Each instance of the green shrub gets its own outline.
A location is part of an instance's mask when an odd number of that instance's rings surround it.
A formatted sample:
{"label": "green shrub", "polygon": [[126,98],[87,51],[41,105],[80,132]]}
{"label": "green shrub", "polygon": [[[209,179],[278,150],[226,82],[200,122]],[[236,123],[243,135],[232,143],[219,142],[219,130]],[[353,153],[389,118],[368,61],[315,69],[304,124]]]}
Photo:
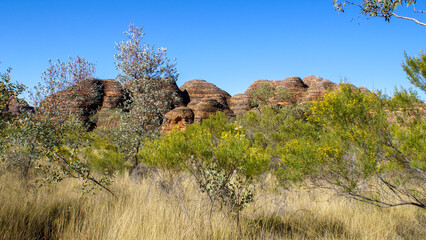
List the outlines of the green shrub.
{"label": "green shrub", "polygon": [[120,172],[124,170],[126,166],[126,162],[124,157],[122,153],[120,152],[118,147],[109,140],[108,137],[95,137],[91,145],[87,146],[84,151],[84,155],[88,162],[89,166],[100,173],[104,173],[111,176],[115,173]]}
{"label": "green shrub", "polygon": [[148,140],[144,143],[144,147],[139,153],[140,158],[147,164],[164,168],[177,170],[182,169],[189,171],[196,180],[201,190],[207,194],[213,202],[219,201],[227,204],[233,209],[238,211],[242,209],[246,203],[253,201],[254,192],[252,191],[255,178],[268,169],[269,161],[269,157],[262,147],[247,139],[245,131],[241,126],[234,122],[230,122],[222,111],[217,113],[201,123],[192,124],[184,131],[175,130],[155,140]]}

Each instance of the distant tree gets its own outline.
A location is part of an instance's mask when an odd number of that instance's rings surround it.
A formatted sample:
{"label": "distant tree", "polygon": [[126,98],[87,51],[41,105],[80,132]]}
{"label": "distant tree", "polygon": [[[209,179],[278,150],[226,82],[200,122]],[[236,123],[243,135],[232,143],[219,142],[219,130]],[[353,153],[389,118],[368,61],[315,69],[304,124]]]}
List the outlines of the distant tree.
{"label": "distant tree", "polygon": [[289,90],[285,88],[278,88],[274,86],[267,82],[262,82],[259,87],[254,90],[249,94],[250,100],[251,105],[261,109],[264,107],[276,108],[277,106],[276,101],[274,104],[274,100],[279,102],[283,101],[287,101],[289,100],[291,95]]}
{"label": "distant tree", "polygon": [[392,16],[399,18],[412,21],[422,26],[426,26],[426,23],[420,21],[414,18],[403,16],[397,15],[395,12],[398,6],[406,5],[407,6],[412,5],[414,13],[425,13],[425,11],[417,10],[415,7],[418,1],[414,0],[363,0],[359,1],[337,0],[333,0],[333,2],[335,9],[343,13],[348,5],[356,6],[360,9],[360,13],[366,16],[373,17],[379,17],[384,18],[384,20],[389,22]]}
{"label": "distant tree", "polygon": [[160,48],[155,51],[154,48],[143,42],[144,33],[142,31],[142,27],[136,27],[132,24],[130,24],[128,31],[124,33],[128,39],[116,44],[116,48],[119,52],[115,55],[116,61],[116,66],[122,73],[117,76],[118,79],[128,91],[129,96],[125,104],[125,109],[123,113],[119,130],[118,137],[120,148],[127,154],[129,158],[133,158],[135,167],[139,161],[136,153],[140,150],[144,138],[154,136],[159,133],[160,127],[162,123],[164,113],[171,108],[173,97],[167,90],[167,86],[177,81],[178,75],[177,71],[175,67],[176,63],[170,61],[167,57],[167,52],[166,48]]}
{"label": "distant tree", "polygon": [[405,63],[404,61],[402,65],[403,69],[407,75],[408,78],[413,85],[419,88],[426,93],[426,54],[422,53],[418,56],[410,57],[405,53],[404,52],[405,59]]}

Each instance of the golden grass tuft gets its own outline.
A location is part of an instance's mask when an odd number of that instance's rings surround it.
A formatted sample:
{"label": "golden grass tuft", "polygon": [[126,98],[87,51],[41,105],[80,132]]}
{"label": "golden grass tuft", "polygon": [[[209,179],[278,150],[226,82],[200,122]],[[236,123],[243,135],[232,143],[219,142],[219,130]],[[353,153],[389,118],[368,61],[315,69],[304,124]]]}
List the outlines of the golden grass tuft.
{"label": "golden grass tuft", "polygon": [[384,209],[336,196],[329,192],[318,189],[305,190],[301,189],[281,190],[275,186],[273,179],[265,180],[258,190],[255,202],[251,204],[241,213],[241,234],[238,230],[236,218],[224,208],[215,208],[210,214],[210,204],[207,198],[199,192],[190,177],[183,173],[173,177],[173,183],[166,184],[163,177],[148,177],[137,183],[130,180],[127,174],[117,178],[112,187],[118,198],[113,197],[104,191],[89,195],[81,195],[78,180],[71,179],[54,186],[38,188],[30,187],[11,174],[0,175],[0,239],[177,239],[360,239],[423,239],[426,234],[426,211],[413,207],[403,207]]}

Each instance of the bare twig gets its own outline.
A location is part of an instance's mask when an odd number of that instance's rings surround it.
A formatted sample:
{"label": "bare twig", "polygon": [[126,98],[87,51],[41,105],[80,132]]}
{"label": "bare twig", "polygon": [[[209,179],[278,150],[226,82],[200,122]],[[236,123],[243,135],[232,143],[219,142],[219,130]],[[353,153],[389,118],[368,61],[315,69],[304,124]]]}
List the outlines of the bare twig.
{"label": "bare twig", "polygon": [[426,13],[426,11],[418,10],[416,9],[414,4],[412,4],[413,6],[414,12],[417,13]]}
{"label": "bare twig", "polygon": [[80,176],[84,176],[85,177],[90,181],[96,185],[97,185],[103,189],[104,189],[111,194],[117,199],[119,198],[109,189],[92,177],[87,174],[85,174],[79,170],[75,168],[72,167],[66,160],[66,159],[58,155],[55,156],[60,159],[62,162],[73,170],[77,172]]}

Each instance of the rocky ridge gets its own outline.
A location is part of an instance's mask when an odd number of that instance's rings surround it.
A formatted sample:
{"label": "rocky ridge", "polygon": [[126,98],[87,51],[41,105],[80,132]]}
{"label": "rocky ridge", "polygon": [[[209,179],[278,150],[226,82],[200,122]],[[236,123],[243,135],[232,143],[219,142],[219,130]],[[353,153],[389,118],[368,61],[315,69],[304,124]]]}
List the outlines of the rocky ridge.
{"label": "rocky ridge", "polygon": [[[329,89],[335,89],[338,85],[327,80],[316,76],[308,76],[303,79],[296,77],[289,77],[282,80],[258,80],[252,83],[244,93],[232,96],[228,93],[215,85],[202,79],[196,79],[185,82],[180,88],[174,83],[168,86],[167,89],[170,94],[174,94],[174,101],[168,112],[164,116],[162,131],[169,131],[176,126],[180,129],[184,129],[186,125],[196,122],[202,121],[218,111],[224,112],[228,118],[232,118],[239,114],[244,113],[256,107],[250,101],[250,94],[264,85],[265,83],[277,89],[284,88],[289,93],[289,97],[285,100],[274,97],[268,100],[273,104],[284,106],[293,103],[299,103],[321,99]],[[126,99],[125,88],[114,79],[90,79],[78,83],[63,91],[53,94],[41,103],[42,108],[47,109],[55,113],[53,118],[62,119],[70,114],[95,127],[102,128],[117,127],[120,119],[114,116],[114,111],[123,107],[123,103]],[[367,89],[360,87],[361,91],[368,91]]]}

